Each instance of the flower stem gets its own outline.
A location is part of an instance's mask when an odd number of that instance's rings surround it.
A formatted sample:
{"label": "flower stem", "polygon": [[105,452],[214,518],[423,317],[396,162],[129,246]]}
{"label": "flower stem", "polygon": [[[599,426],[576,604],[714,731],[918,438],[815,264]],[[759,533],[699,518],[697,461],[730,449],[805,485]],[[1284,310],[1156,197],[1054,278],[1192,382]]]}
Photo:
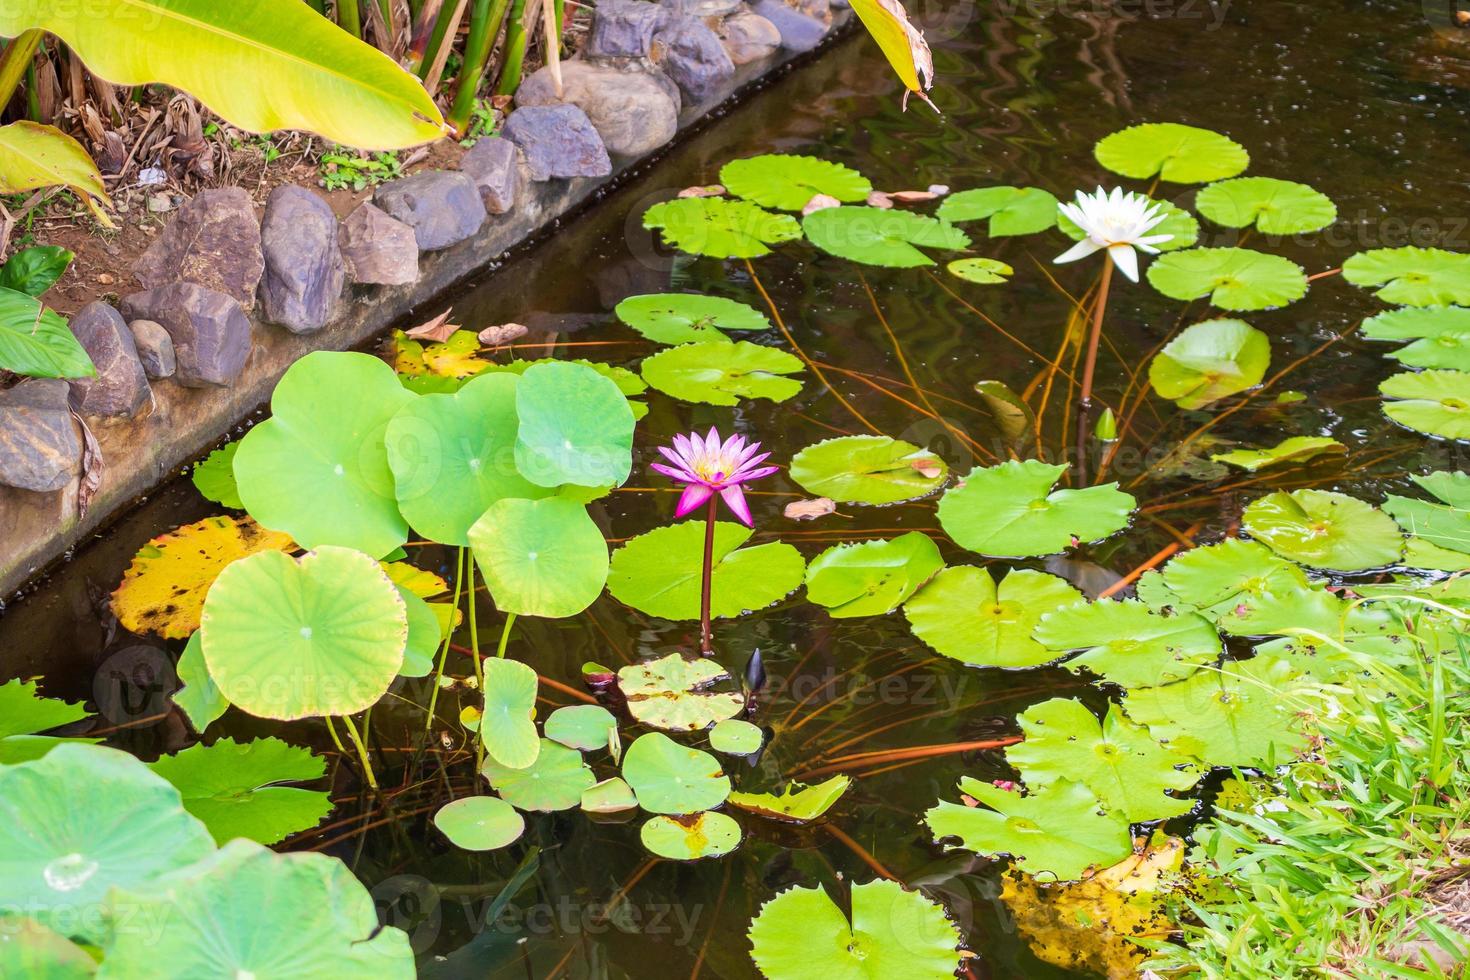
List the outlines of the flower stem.
{"label": "flower stem", "polygon": [[1090,447],[1090,428],[1093,385],[1097,358],[1113,269],[1112,260],[1105,256],[1103,269],[1093,312],[1093,316],[1081,385],[1080,401],[1078,407],[1075,451],[1078,463],[1078,486],[1086,485],[1088,481],[1088,451]]}
{"label": "flower stem", "polygon": [[706,655],[712,655],[711,602],[714,541],[718,495],[712,495],[709,501],[706,518],[706,530],[704,547],[703,574],[701,598],[701,652]]}

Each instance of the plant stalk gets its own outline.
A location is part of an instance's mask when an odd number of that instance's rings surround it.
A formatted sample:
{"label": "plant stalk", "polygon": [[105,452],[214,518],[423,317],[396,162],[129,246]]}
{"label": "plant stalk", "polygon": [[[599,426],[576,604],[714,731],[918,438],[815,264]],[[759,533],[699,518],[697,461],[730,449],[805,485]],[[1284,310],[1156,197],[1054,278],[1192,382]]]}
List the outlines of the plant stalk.
{"label": "plant stalk", "polygon": [[431,95],[437,93],[448,57],[452,50],[459,25],[469,0],[455,0],[453,9],[442,8],[436,20],[433,33],[427,47],[421,69],[424,85]]}
{"label": "plant stalk", "polygon": [[7,106],[13,97],[33,60],[43,37],[43,31],[33,29],[22,33],[8,44],[0,56],[0,108]]}
{"label": "plant stalk", "polygon": [[458,610],[464,577],[466,547],[460,546],[457,551],[455,570],[455,581],[450,626],[446,633],[440,651],[434,676],[425,727],[426,734],[431,731],[436,714],[437,700],[441,682],[446,668],[447,658],[450,649],[454,631],[453,613]]}
{"label": "plant stalk", "polygon": [[713,558],[717,503],[719,498],[717,494],[711,496],[706,513],[706,530],[704,546],[702,592],[701,590],[701,652],[706,655],[712,655],[711,600],[712,588]]}
{"label": "plant stalk", "polygon": [[483,765],[485,752],[483,738],[483,714],[485,702],[484,671],[479,648],[479,637],[476,612],[477,600],[475,585],[476,568],[472,560],[469,569],[469,622],[472,658],[481,702],[481,726],[477,728],[475,741],[477,762],[477,773]]}
{"label": "plant stalk", "polygon": [[454,102],[446,120],[456,133],[463,133],[474,111],[476,99],[483,76],[509,5],[509,0],[473,0],[469,33],[466,43],[463,67],[459,75]]}
{"label": "plant stalk", "polygon": [[1091,434],[1090,429],[1093,386],[1097,358],[1114,264],[1105,254],[1102,274],[1093,310],[1093,314],[1082,378],[1080,398],[1078,407],[1075,451],[1078,465],[1078,486],[1085,486],[1088,482],[1088,460]]}
{"label": "plant stalk", "polygon": [[529,4],[529,0],[511,0],[506,40],[503,51],[501,74],[495,89],[495,94],[512,95],[519,86],[528,42],[528,26],[526,22]]}
{"label": "plant stalk", "polygon": [[517,616],[513,613],[508,613],[502,632],[497,651],[497,657],[501,659],[505,658],[507,651],[509,639],[513,625]]}
{"label": "plant stalk", "polygon": [[359,0],[337,0],[337,17],[339,26],[354,37],[361,39],[362,35],[360,12],[358,5]]}
{"label": "plant stalk", "polygon": [[320,14],[325,15],[326,11],[325,6],[325,0],[306,0],[307,5],[317,13]]}
{"label": "plant stalk", "polygon": [[353,744],[358,756],[366,780],[369,786],[375,793],[379,793],[379,785],[368,754],[366,746],[355,724],[347,714],[341,717],[350,740]]}

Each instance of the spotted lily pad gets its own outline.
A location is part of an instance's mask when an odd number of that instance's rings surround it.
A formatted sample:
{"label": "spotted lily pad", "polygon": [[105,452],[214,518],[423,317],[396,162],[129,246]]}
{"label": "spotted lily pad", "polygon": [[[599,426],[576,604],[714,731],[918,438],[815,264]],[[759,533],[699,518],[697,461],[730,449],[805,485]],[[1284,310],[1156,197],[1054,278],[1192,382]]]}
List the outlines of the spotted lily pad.
{"label": "spotted lily pad", "polygon": [[1174,299],[1190,300],[1208,297],[1215,306],[1232,311],[1262,310],[1283,306],[1303,297],[1307,290],[1307,278],[1300,266],[1283,257],[1237,247],[1215,248],[1203,247],[1168,253],[1149,265],[1147,279],[1161,293]]}
{"label": "spotted lily pad", "polygon": [[456,846],[468,851],[489,851],[505,847],[519,839],[524,832],[525,822],[521,814],[507,802],[497,797],[478,795],[455,800],[438,809],[433,818],[434,825]]}
{"label": "spotted lily pad", "polygon": [[737,714],[744,708],[744,699],[739,693],[710,691],[712,686],[729,678],[729,674],[712,660],[687,660],[677,652],[653,661],[624,667],[618,673],[619,687],[627,700],[628,709],[635,719],[653,727],[677,731],[696,731]]}
{"label": "spotted lily pad", "polygon": [[1099,541],[1126,527],[1136,502],[1132,496],[1118,489],[1116,483],[1078,489],[1052,490],[1067,468],[1067,464],[1049,465],[1038,460],[1012,461],[973,470],[960,485],[947,491],[938,503],[938,522],[955,542],[970,551],[993,557],[1029,557],[1059,553],[1077,544]]}
{"label": "spotted lily pad", "polygon": [[496,658],[484,661],[484,704],[478,730],[490,758],[509,769],[524,769],[534,764],[540,749],[540,742],[534,722],[538,683],[537,671],[515,660]]}
{"label": "spotted lily pad", "polygon": [[919,248],[950,250],[967,249],[970,245],[969,237],[961,230],[948,222],[907,211],[889,210],[867,207],[842,206],[820,210],[805,216],[802,227],[811,243],[835,256],[870,265],[898,268],[932,266],[936,262]]}
{"label": "spotted lily pad", "polygon": [[944,569],[903,606],[914,634],[942,654],[972,665],[1017,668],[1033,667],[1058,659],[1059,654],[1035,640],[1031,634],[1043,615],[1082,600],[1082,594],[1061,578],[1032,570],[1012,570],[997,584],[988,571],[970,566],[957,566]]}
{"label": "spotted lily pad", "polygon": [[764,207],[800,212],[816,195],[824,195],[843,202],[862,202],[873,189],[869,180],[856,170],[837,163],[809,156],[781,154],[767,154],[729,161],[720,169],[720,181],[732,195],[749,200]]}
{"label": "spotted lily pad", "polygon": [[1213,455],[1209,457],[1214,461],[1236,466],[1249,472],[1254,472],[1268,467],[1292,463],[1303,463],[1324,455],[1344,454],[1347,450],[1343,444],[1334,439],[1322,437],[1292,436],[1267,449],[1240,449]]}
{"label": "spotted lily pad", "polygon": [[642,808],[652,813],[673,814],[689,814],[711,809],[723,803],[730,793],[730,779],[723,774],[718,758],[706,752],[681,745],[660,732],[649,732],[636,739],[628,749],[622,762],[622,775],[634,791]]}
{"label": "spotted lily pad", "polygon": [[806,579],[808,599],[826,608],[835,619],[887,614],[903,603],[945,565],[938,548],[923,532],[909,532],[897,538],[836,545],[817,556],[808,566]]}
{"label": "spotted lily pad", "polygon": [[1203,216],[1220,225],[1233,228],[1254,227],[1266,235],[1292,235],[1320,230],[1336,220],[1337,208],[1328,197],[1306,184],[1266,177],[1242,177],[1214,183],[1201,189],[1196,198],[1196,207]]}
{"label": "spotted lily pad", "polygon": [[731,792],[728,802],[733,806],[769,818],[797,823],[811,822],[823,816],[850,787],[852,780],[848,775],[838,774],[819,784],[810,786],[795,782],[789,783],[780,793]]}
{"label": "spotted lily pad", "polygon": [[1310,489],[1277,492],[1253,501],[1243,512],[1243,528],[1254,538],[1261,541],[1282,556],[1312,567],[1342,571],[1358,571],[1390,565],[1398,561],[1403,549],[1403,535],[1392,518],[1365,502],[1340,493]]}
{"label": "spotted lily pad", "polygon": [[719,722],[709,732],[710,746],[714,751],[729,755],[746,756],[757,752],[763,744],[764,734],[760,727],[749,722],[737,719],[726,719]]}
{"label": "spotted lily pad", "polygon": [[664,350],[644,360],[641,367],[644,379],[654,388],[682,401],[734,406],[744,399],[764,398],[776,402],[785,401],[800,392],[803,382],[787,376],[799,373],[804,369],[801,360],[782,350],[742,341],[692,343]]}
{"label": "spotted lily pad", "polygon": [[1198,409],[1233,394],[1249,389],[1260,383],[1270,363],[1270,345],[1265,333],[1238,319],[1214,319],[1191,325],[1166,345],[1150,363],[1149,381],[1161,396],[1175,401],[1182,409]]}
{"label": "spotted lily pad", "polygon": [[1244,148],[1224,135],[1203,128],[1173,123],[1149,123],[1131,127],[1111,134],[1098,142],[1094,151],[1096,160],[1109,170],[1138,180],[1159,176],[1163,180],[1178,183],[1204,183],[1233,177],[1245,170],[1249,163],[1249,155]]}
{"label": "spotted lily pad", "polygon": [[191,480],[203,497],[230,509],[243,509],[233,471],[234,457],[239,445],[238,441],[233,441],[212,452],[202,461],[194,465],[191,472]]}
{"label": "spotted lily pad", "polygon": [[535,500],[507,498],[492,505],[468,532],[473,553],[498,608],[513,614],[561,618],[575,616],[599,598],[608,575],[609,561],[606,539],[583,505],[561,496]]}
{"label": "spotted lily pad", "polygon": [[1451,370],[1430,370],[1417,373],[1408,372],[1395,375],[1380,383],[1380,391],[1386,400],[1382,409],[1388,417],[1410,429],[1429,435],[1456,440],[1470,440],[1470,372]]}
{"label": "spotted lily pad", "polygon": [[481,771],[491,786],[508,803],[520,810],[548,812],[575,808],[580,805],[582,792],[596,782],[593,772],[585,765],[579,752],[543,738],[533,764],[517,770],[503,765],[487,757]]}
{"label": "spotted lily pad", "polygon": [[946,264],[947,271],[958,278],[977,284],[992,285],[1004,283],[1015,273],[1013,267],[998,260],[981,257],[952,260]]}
{"label": "spotted lily pad", "polygon": [[641,841],[650,852],[666,859],[687,861],[722,856],[731,852],[739,845],[742,836],[739,824],[729,816],[715,812],[702,812],[685,815],[675,816],[658,815],[646,822],[640,830]]}
{"label": "spotted lily pad", "polygon": [[592,751],[608,747],[611,739],[610,732],[617,727],[617,719],[605,708],[591,703],[557,708],[547,717],[544,727],[546,737],[563,745],[582,751]]}
{"label": "spotted lily pad", "polygon": [[768,211],[751,202],[713,197],[677,199],[656,204],[644,212],[643,223],[644,228],[661,230],[665,242],[681,251],[692,254],[717,258],[753,258],[770,254],[770,246],[802,238],[802,228],[792,216]]}
{"label": "spotted lily pad", "polygon": [[939,219],[953,223],[989,219],[987,229],[991,237],[1013,236],[1031,234],[1049,229],[1056,221],[1058,202],[1055,196],[1043,189],[1031,187],[997,186],[955,192],[945,197],[936,213]]}
{"label": "spotted lily pad", "polygon": [[1342,277],[1350,283],[1367,288],[1375,288],[1375,295],[1386,302],[1413,306],[1470,305],[1470,254],[1453,252],[1441,248],[1406,247],[1373,249],[1353,255],[1342,264]]}
{"label": "spotted lily pad", "polygon": [[[1188,211],[1167,200],[1160,200],[1150,197],[1148,201],[1148,207],[1162,209],[1163,219],[1159,224],[1149,230],[1149,235],[1169,235],[1169,240],[1158,242],[1153,246],[1161,252],[1175,251],[1191,247],[1197,243],[1200,229],[1198,220]],[[1056,228],[1075,241],[1080,241],[1088,235],[1082,228],[1058,210],[1055,216]]]}
{"label": "spotted lily pad", "polygon": [[[703,574],[704,522],[687,521],[655,529],[630,540],[614,553],[608,583],[611,594],[620,601],[646,613],[666,619],[690,620],[699,618]],[[801,584],[805,568],[804,560],[794,547],[780,541],[744,548],[754,531],[740,524],[720,521],[715,526],[711,596],[711,615],[716,618],[735,617],[749,611],[766,608],[786,597]]]}
{"label": "spotted lily pad", "polygon": [[765,315],[746,304],[721,297],[686,293],[663,293],[628,297],[617,304],[614,311],[618,318],[654,342],[672,345],[705,342],[730,342],[727,331],[757,331],[769,329],[772,325]]}
{"label": "spotted lily pad", "polygon": [[1216,659],[1221,654],[1221,640],[1210,622],[1197,614],[1186,613],[1169,616],[1153,611],[1140,601],[1101,601],[1071,606],[1044,615],[1033,635],[1037,641],[1054,650],[1083,650],[1082,654],[1067,663],[1069,669],[1084,668],[1109,681],[1128,688],[1152,685],[1191,675],[1199,665]]}
{"label": "spotted lily pad", "polygon": [[935,455],[910,443],[884,436],[859,435],[833,438],[805,447],[792,460],[789,473],[792,479],[810,493],[839,502],[871,504],[889,504],[925,496],[942,486],[948,473],[948,466]]}

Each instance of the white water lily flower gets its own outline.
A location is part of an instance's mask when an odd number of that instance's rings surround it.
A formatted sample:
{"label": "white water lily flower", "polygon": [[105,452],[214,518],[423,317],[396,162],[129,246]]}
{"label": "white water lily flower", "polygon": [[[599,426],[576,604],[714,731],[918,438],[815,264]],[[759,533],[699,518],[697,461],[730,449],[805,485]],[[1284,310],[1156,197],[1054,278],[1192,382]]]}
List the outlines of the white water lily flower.
{"label": "white water lily flower", "polygon": [[1136,248],[1150,254],[1157,254],[1159,250],[1153,246],[1174,238],[1172,234],[1148,235],[1149,231],[1166,219],[1167,213],[1164,205],[1150,201],[1145,195],[1125,192],[1120,188],[1114,188],[1110,194],[1098,186],[1095,194],[1089,196],[1078,190],[1075,204],[1059,203],[1059,210],[1085,233],[1086,237],[1054,260],[1055,264],[1073,262],[1105,248],[1118,269],[1133,282],[1139,279]]}

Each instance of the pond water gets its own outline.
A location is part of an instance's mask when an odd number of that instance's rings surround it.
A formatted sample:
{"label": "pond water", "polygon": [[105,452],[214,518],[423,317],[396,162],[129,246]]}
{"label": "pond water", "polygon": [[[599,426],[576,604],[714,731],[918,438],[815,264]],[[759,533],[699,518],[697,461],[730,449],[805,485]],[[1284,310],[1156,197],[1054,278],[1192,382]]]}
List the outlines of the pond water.
{"label": "pond water", "polygon": [[[1312,274],[1334,269],[1356,250],[1410,244],[1470,249],[1470,33],[1436,32],[1418,2],[1160,0],[1112,6],[1087,0],[1015,0],[918,11],[934,46],[942,120],[921,105],[899,112],[900,87],[869,40],[857,37],[750,100],[671,153],[663,163],[454,301],[455,319],[472,329],[515,320],[533,328],[520,356],[585,357],[632,365],[654,347],[614,320],[611,307],[633,293],[692,290],[764,305],[742,262],[674,256],[638,225],[643,210],[688,185],[712,183],[730,158],[772,151],[809,153],[858,168],[883,190],[1034,184],[1063,197],[1111,180],[1090,155],[1098,138],[1137,121],[1180,121],[1225,132],[1252,152],[1252,174],[1307,180],[1337,203],[1340,220],[1325,233],[1269,242]],[[789,827],[741,817],[748,838],[732,857],[689,864],[650,861],[633,822],[593,822],[577,811],[531,818],[522,843],[485,856],[454,850],[426,822],[438,802],[468,789],[473,771],[461,750],[411,777],[393,761],[421,721],[426,688],[402,688],[373,719],[387,789],[403,786],[392,821],[341,772],[338,808],[324,827],[292,842],[343,857],[414,940],[424,977],[754,977],[745,932],[759,906],[787,884],[869,880],[877,867],[942,899],[966,935],[969,977],[1087,977],[1038,960],[1002,903],[996,864],[936,847],[918,817],[967,773],[983,780],[1014,778],[999,752],[962,746],[1013,733],[1022,709],[1059,694],[1102,705],[1106,693],[1065,670],[977,670],[937,655],[912,635],[901,615],[840,621],[796,598],[717,627],[717,659],[738,675],[758,649],[770,679],[755,717],[774,737],[756,765],[729,764],[738,788],[759,790],[839,771],[859,778],[825,826]],[[918,271],[860,267],[801,246],[757,261],[757,273],[797,344],[824,369],[840,400],[813,376],[790,402],[745,401],[736,409],[693,406],[650,392],[629,485],[592,508],[614,542],[672,521],[675,496],[646,466],[673,433],[734,422],[785,462],[804,445],[873,428],[933,449],[959,474],[1006,453],[1004,435],[973,386],[995,378],[1022,392],[1054,387],[1042,418],[1043,454],[1065,459],[1074,394],[1066,372],[1047,371],[1067,337],[1070,299],[1092,288],[1099,265],[1050,266],[1066,243],[1056,234],[977,242],[981,253],[1015,266],[1013,283],[993,290]],[[1198,458],[1166,460],[1167,451],[1208,418],[1152,396],[1143,403],[1108,470],[1142,505],[1133,530],[1062,560],[994,564],[1046,568],[1094,595],[1181,539],[1207,544],[1236,528],[1243,505],[1269,490],[1318,485],[1372,499],[1407,487],[1406,473],[1465,468],[1463,458],[1384,419],[1375,385],[1396,368],[1368,341],[1326,342],[1379,307],[1365,292],[1332,277],[1314,284],[1312,301],[1244,317],[1271,337],[1273,373],[1305,357],[1271,392],[1305,391],[1301,402],[1259,397],[1208,432],[1244,446],[1272,445],[1287,435],[1334,436],[1349,453],[1251,476]],[[45,694],[96,701],[111,743],[150,757],[192,740],[164,698],[177,646],[126,634],[107,613],[107,598],[140,545],[160,532],[218,511],[183,480],[161,490],[0,617],[0,678],[42,675]],[[606,596],[575,620],[519,620],[511,655],[577,691],[584,661],[618,666],[697,644],[697,626],[652,620]],[[834,542],[933,531],[951,562],[968,560],[938,532],[933,498],[793,524],[781,508],[802,494],[782,475],[766,481],[753,499],[759,541],[784,539],[811,557]],[[1098,400],[1113,406],[1181,315],[1181,304],[1116,279],[1098,380]],[[233,713],[217,730],[239,737],[274,734],[330,752],[319,722],[275,725]],[[451,553],[410,547],[411,561],[447,574]],[[482,595],[482,643],[494,646],[501,621]],[[1239,235],[1206,226],[1202,244],[1233,245]],[[543,685],[545,709],[574,699]]]}

